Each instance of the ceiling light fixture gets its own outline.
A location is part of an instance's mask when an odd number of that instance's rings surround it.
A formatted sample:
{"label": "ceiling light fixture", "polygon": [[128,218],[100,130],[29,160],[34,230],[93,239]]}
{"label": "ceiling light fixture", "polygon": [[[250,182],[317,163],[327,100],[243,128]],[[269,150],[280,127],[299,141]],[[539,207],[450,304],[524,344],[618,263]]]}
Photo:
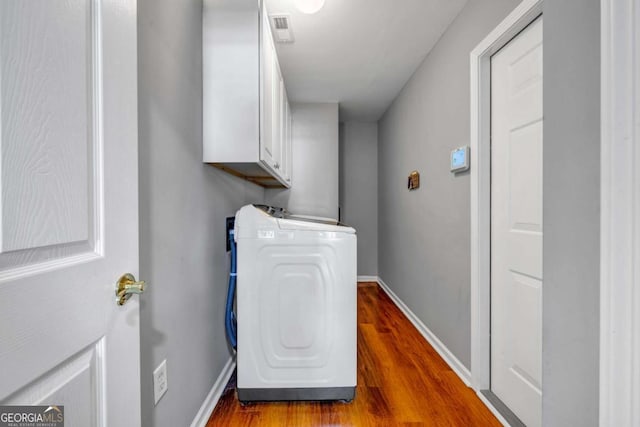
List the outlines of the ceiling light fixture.
{"label": "ceiling light fixture", "polygon": [[303,13],[308,14],[312,14],[316,13],[324,6],[325,0],[296,0],[295,3],[297,8]]}

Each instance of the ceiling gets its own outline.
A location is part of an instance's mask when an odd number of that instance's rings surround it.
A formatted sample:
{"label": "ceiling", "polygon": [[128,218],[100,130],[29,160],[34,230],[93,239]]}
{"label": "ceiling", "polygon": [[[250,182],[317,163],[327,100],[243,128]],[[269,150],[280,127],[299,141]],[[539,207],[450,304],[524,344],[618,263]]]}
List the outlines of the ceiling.
{"label": "ceiling", "polygon": [[294,102],[340,102],[340,121],[377,121],[381,116],[464,5],[467,0],[326,0],[324,7],[317,13],[309,15],[300,12],[295,5],[295,0],[266,0],[269,14],[287,13],[291,15],[290,25],[296,41],[290,44],[277,44],[278,55],[289,98]]}

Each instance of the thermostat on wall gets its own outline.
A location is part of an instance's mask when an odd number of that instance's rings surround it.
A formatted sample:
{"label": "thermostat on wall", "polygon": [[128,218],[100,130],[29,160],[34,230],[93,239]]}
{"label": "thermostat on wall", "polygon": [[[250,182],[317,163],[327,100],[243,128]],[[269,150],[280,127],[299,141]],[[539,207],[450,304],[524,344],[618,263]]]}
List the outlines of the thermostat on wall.
{"label": "thermostat on wall", "polygon": [[459,148],[458,148],[451,151],[451,156],[450,160],[451,166],[451,172],[455,173],[465,171],[469,169],[469,159],[470,151],[469,146],[464,146]]}

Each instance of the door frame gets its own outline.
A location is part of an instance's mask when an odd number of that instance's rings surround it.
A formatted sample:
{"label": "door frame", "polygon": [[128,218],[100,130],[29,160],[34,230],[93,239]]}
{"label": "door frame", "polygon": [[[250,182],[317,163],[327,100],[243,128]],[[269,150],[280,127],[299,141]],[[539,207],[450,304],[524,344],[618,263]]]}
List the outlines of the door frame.
{"label": "door frame", "polygon": [[490,256],[491,239],[490,227],[491,221],[490,202],[491,188],[490,171],[490,118],[490,57],[542,14],[543,0],[524,0],[470,53],[470,150],[473,161],[470,174],[471,184],[471,353],[471,387],[479,394],[481,390],[490,390],[490,284]]}
{"label": "door frame", "polygon": [[637,374],[640,367],[640,328],[640,267],[640,172],[640,76],[640,30],[636,27],[640,20],[640,0],[601,0],[601,150],[600,311],[600,425],[640,425],[640,378]]}

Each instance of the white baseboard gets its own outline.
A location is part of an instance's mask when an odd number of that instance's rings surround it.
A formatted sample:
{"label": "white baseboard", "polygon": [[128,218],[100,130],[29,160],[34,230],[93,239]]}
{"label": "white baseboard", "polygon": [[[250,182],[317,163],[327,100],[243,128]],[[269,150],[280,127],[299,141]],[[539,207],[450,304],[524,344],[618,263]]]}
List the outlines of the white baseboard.
{"label": "white baseboard", "polygon": [[381,278],[377,278],[377,281],[380,286],[416,328],[438,353],[467,386],[470,387],[471,381],[471,373],[436,336],[406,305],[388,286]]}
{"label": "white baseboard", "polygon": [[359,276],[361,275],[357,276],[357,281],[360,282],[378,282],[378,276],[366,275]]}
{"label": "white baseboard", "polygon": [[228,360],[207,396],[191,424],[191,427],[205,427],[228,382],[232,375],[236,365],[235,357],[231,356]]}

